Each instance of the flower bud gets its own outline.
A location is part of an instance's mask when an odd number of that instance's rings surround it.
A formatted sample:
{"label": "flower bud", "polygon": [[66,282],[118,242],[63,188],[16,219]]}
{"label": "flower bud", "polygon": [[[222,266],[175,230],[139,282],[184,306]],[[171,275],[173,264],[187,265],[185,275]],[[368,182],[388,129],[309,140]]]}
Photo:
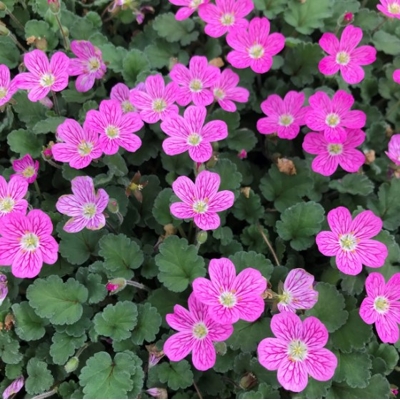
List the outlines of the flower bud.
{"label": "flower bud", "polygon": [[145,391],[151,396],[158,399],[167,399],[168,397],[168,395],[166,389],[162,388],[151,388]]}
{"label": "flower bud", "polygon": [[284,158],[278,158],[277,163],[278,170],[283,173],[287,175],[296,175],[297,172],[296,169],[295,165],[292,160]]}
{"label": "flower bud", "polygon": [[200,244],[204,244],[207,240],[208,235],[206,231],[200,231],[199,233],[198,231],[197,238],[197,242]]}
{"label": "flower bud", "polygon": [[247,390],[254,386],[257,382],[255,375],[250,372],[248,372],[242,377],[239,383],[239,386],[244,389]]}
{"label": "flower bud", "polygon": [[0,11],[4,11],[7,10],[7,6],[2,2],[0,0]]}
{"label": "flower bud", "polygon": [[70,373],[74,371],[78,368],[79,364],[79,360],[77,356],[76,358],[75,356],[71,358],[70,358],[66,364],[64,366],[65,371],[68,373]]}
{"label": "flower bud", "polygon": [[116,199],[112,198],[110,198],[108,204],[107,209],[110,213],[115,214],[119,213],[119,205]]}
{"label": "flower bud", "polygon": [[6,275],[0,273],[0,307],[8,293],[8,284]]}
{"label": "flower bud", "polygon": [[20,376],[11,383],[4,391],[2,395],[3,400],[4,399],[8,399],[11,397],[12,397],[20,391],[24,385],[24,377],[22,376]]}
{"label": "flower bud", "polygon": [[47,0],[47,1],[49,8],[53,14],[58,14],[60,10],[60,5],[59,0]]}
{"label": "flower bud", "polygon": [[239,159],[243,159],[247,158],[247,151],[244,149],[243,149],[237,154],[239,155],[237,155]]}
{"label": "flower bud", "polygon": [[126,287],[127,283],[127,281],[123,278],[117,278],[110,280],[106,285],[106,289],[112,294],[114,294],[122,290]]}
{"label": "flower bud", "polygon": [[374,150],[364,150],[365,160],[365,164],[368,165],[369,165],[374,162],[376,158]]}
{"label": "flower bud", "polygon": [[354,14],[350,12],[346,12],[343,16],[343,22],[345,22],[347,24],[352,23],[354,19]]}
{"label": "flower bud", "polygon": [[222,355],[222,356],[226,354],[227,350],[227,346],[225,342],[214,342],[214,347],[217,353],[217,354]]}
{"label": "flower bud", "polygon": [[62,32],[63,32],[65,37],[69,37],[69,29],[67,27],[63,26],[62,27]]}
{"label": "flower bud", "polygon": [[4,36],[8,36],[10,33],[10,32],[6,26],[1,24],[0,25],[0,35]]}
{"label": "flower bud", "polygon": [[163,358],[165,354],[164,354],[163,350],[159,350],[155,344],[151,344],[145,346],[147,350],[149,353],[148,367],[149,369],[153,367],[158,364],[159,361]]}
{"label": "flower bud", "polygon": [[48,47],[47,44],[48,46],[47,40],[44,38],[37,38],[35,42],[35,45],[37,49],[44,51],[46,51]]}

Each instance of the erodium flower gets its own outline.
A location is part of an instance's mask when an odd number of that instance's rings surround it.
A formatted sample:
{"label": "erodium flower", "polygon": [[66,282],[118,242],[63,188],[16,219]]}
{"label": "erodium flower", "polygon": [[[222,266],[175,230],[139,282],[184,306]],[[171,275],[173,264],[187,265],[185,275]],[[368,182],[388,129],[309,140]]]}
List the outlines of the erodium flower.
{"label": "erodium flower", "polygon": [[16,394],[21,390],[24,385],[24,377],[22,376],[20,376],[11,383],[4,391],[2,395],[3,400],[4,399],[8,399],[12,396]]}
{"label": "erodium flower", "polygon": [[28,202],[24,198],[28,190],[28,182],[24,179],[17,175],[15,175],[10,178],[9,184],[4,178],[5,177],[0,176],[0,218],[1,218],[10,213],[16,212],[20,212],[25,214],[28,206]]}
{"label": "erodium flower", "polygon": [[258,347],[258,360],[265,368],[272,371],[277,370],[277,379],[284,389],[296,392],[301,392],[306,388],[309,376],[318,381],[327,381],[332,378],[338,363],[336,356],[329,350],[324,348],[328,340],[328,332],[326,328],[319,319],[310,316],[303,321],[295,314],[288,311],[273,315],[270,326],[275,338],[267,338],[261,341]]}
{"label": "erodium flower", "polygon": [[63,143],[57,143],[52,146],[52,153],[55,161],[66,162],[73,168],[78,169],[86,168],[90,164],[92,160],[99,158],[102,154],[102,149],[99,143],[99,134],[84,126],[83,129],[77,121],[68,118],[61,124],[57,127],[57,139]]}
{"label": "erodium flower", "polygon": [[275,94],[269,96],[266,100],[261,103],[261,109],[267,117],[259,119],[257,123],[257,130],[263,134],[271,134],[276,133],[280,139],[294,139],[298,134],[302,125],[304,125],[304,119],[307,109],[306,107],[303,107],[305,97],[303,93],[299,93],[294,91],[289,91],[283,99],[279,96]]}
{"label": "erodium flower", "polygon": [[192,100],[195,105],[204,106],[210,105],[213,101],[214,97],[212,92],[210,89],[218,78],[220,72],[218,68],[208,64],[207,58],[203,56],[193,56],[190,60],[188,68],[182,64],[178,63],[174,65],[170,73],[170,78],[180,86],[176,94],[176,102],[181,106],[187,106]]}
{"label": "erodium flower", "polygon": [[58,258],[58,244],[52,236],[53,225],[49,216],[40,210],[32,210],[26,215],[22,213],[18,212],[11,213],[0,219],[0,265],[7,266],[11,265],[11,270],[13,275],[18,278],[32,278],[38,275],[42,267],[43,263],[54,264]]}
{"label": "erodium flower", "polygon": [[169,0],[172,4],[177,6],[181,6],[181,7],[177,12],[175,16],[176,19],[180,21],[189,18],[196,10],[200,9],[203,5],[207,4],[211,0]]}
{"label": "erodium flower", "polygon": [[50,91],[57,92],[61,91],[68,86],[68,72],[69,58],[63,53],[58,51],[52,55],[50,62],[43,51],[36,49],[24,54],[24,64],[30,72],[21,73],[16,76],[15,83],[19,89],[25,89],[29,91],[28,96],[29,100],[35,102],[46,97]]}
{"label": "erodium flower", "polygon": [[1,273],[0,274],[0,307],[8,294],[8,285],[7,276]]}
{"label": "erodium flower", "polygon": [[365,134],[362,130],[356,129],[354,130],[347,130],[347,137],[342,143],[328,142],[323,133],[308,133],[305,137],[303,143],[303,149],[308,153],[317,155],[312,162],[311,166],[313,171],[325,176],[330,176],[335,172],[339,165],[347,172],[354,173],[358,171],[365,161],[365,154],[355,148],[361,145],[365,139]]}
{"label": "erodium flower", "polygon": [[279,53],[284,47],[285,43],[285,39],[283,35],[279,33],[274,33],[270,34],[270,21],[266,18],[259,18],[257,17],[252,19],[247,27],[241,26],[231,30],[228,34],[226,38],[228,44],[233,50],[227,54],[227,60],[233,67],[241,69],[250,67],[255,73],[264,73],[270,70],[273,62],[273,56]]}
{"label": "erodium flower", "polygon": [[319,69],[322,74],[327,75],[332,75],[340,71],[344,81],[350,84],[356,84],[361,82],[364,78],[365,74],[362,66],[371,64],[376,61],[376,49],[371,46],[364,46],[356,47],[362,39],[363,35],[362,29],[348,24],[344,29],[340,41],[336,37],[334,33],[324,33],[319,42],[321,47],[328,55],[319,62]]}
{"label": "erodium flower", "polygon": [[354,97],[350,94],[343,90],[338,90],[331,100],[325,92],[320,91],[309,97],[309,102],[310,106],[307,111],[305,117],[305,123],[311,130],[324,132],[325,137],[328,142],[337,143],[343,142],[347,137],[347,133],[346,129],[359,129],[363,128],[366,122],[366,114],[358,110],[350,110],[354,103]]}
{"label": "erodium flower", "polygon": [[386,284],[384,277],[379,273],[371,273],[365,281],[365,285],[367,296],[362,302],[360,308],[359,313],[364,322],[368,324],[375,324],[376,329],[379,337],[384,343],[396,343],[399,339],[400,309],[400,273],[393,274]]}
{"label": "erodium flower", "polygon": [[178,332],[166,340],[163,350],[165,354],[170,360],[175,362],[184,359],[191,351],[192,355],[192,361],[195,368],[201,371],[207,370],[213,367],[216,361],[216,351],[212,342],[217,342],[224,341],[230,337],[233,332],[233,326],[230,324],[222,324],[214,321],[209,314],[208,307],[198,301],[193,293],[189,297],[188,301],[189,311],[179,305],[175,305],[173,314],[166,314],[167,323]]}
{"label": "erodium flower", "polygon": [[87,92],[93,87],[95,80],[103,78],[107,68],[102,59],[102,54],[100,50],[88,41],[82,40],[73,40],[71,43],[71,51],[78,57],[69,60],[69,65],[68,72],[70,76],[78,76],[75,84],[78,92]]}
{"label": "erodium flower", "polygon": [[245,268],[236,277],[236,270],[234,264],[228,258],[211,259],[208,270],[211,280],[200,277],[193,280],[193,292],[198,300],[208,306],[208,313],[212,319],[222,324],[231,324],[235,323],[240,319],[250,322],[252,322],[259,318],[264,310],[265,304],[261,296],[266,289],[267,285],[267,280],[263,277],[259,271],[252,268]]}
{"label": "erodium flower", "polygon": [[249,91],[242,87],[238,87],[239,79],[239,75],[235,73],[230,69],[226,69],[221,72],[218,79],[214,83],[211,87],[213,94],[215,99],[223,110],[230,112],[235,112],[237,108],[234,102],[245,103],[249,100]]}
{"label": "erodium flower", "polygon": [[38,174],[39,166],[39,162],[32,159],[32,158],[28,153],[20,159],[12,161],[12,167],[16,173],[11,175],[11,177],[18,175],[23,178],[29,183],[33,183],[36,179]]}
{"label": "erodium flower", "polygon": [[133,133],[138,131],[144,126],[143,122],[137,113],[126,113],[124,114],[118,101],[114,100],[104,100],[100,103],[99,110],[90,110],[86,115],[84,126],[100,134],[99,143],[103,151],[107,155],[112,155],[117,153],[120,146],[130,152],[135,152],[141,145],[141,139]]}
{"label": "erodium flower", "polygon": [[160,127],[169,137],[163,141],[162,147],[166,154],[171,156],[183,153],[187,151],[192,160],[200,163],[208,161],[212,156],[213,151],[211,143],[225,139],[228,135],[228,129],[227,125],[224,121],[216,120],[204,124],[207,114],[206,108],[201,106],[190,106],[186,108],[183,117],[177,114],[172,116],[161,123]]}
{"label": "erodium flower", "polygon": [[400,0],[380,0],[380,4],[377,5],[377,9],[383,13],[385,15],[390,18],[395,18],[400,19]]}
{"label": "erodium flower", "polygon": [[112,87],[110,94],[110,99],[115,100],[119,102],[123,113],[132,112],[133,112],[137,111],[133,104],[131,103],[130,98],[130,90],[127,85],[126,85],[122,83],[118,83]]}
{"label": "erodium flower", "polygon": [[400,134],[396,134],[391,137],[391,138],[388,145],[388,151],[384,153],[391,159],[389,160],[393,161],[396,165],[400,165]]}
{"label": "erodium flower", "polygon": [[216,0],[216,4],[209,3],[201,7],[198,12],[201,19],[206,22],[205,31],[206,34],[212,37],[217,38],[223,35],[233,29],[238,28],[246,28],[249,22],[244,18],[253,10],[254,5],[252,0]]}
{"label": "erodium flower", "polygon": [[174,203],[170,207],[170,211],[176,218],[185,219],[193,219],[196,226],[203,230],[210,230],[217,229],[220,225],[220,219],[217,213],[225,210],[231,207],[234,202],[234,196],[233,192],[226,190],[218,192],[220,184],[220,176],[216,173],[202,170],[196,178],[195,184],[186,176],[180,176],[173,182],[172,186],[174,193],[183,201]]}
{"label": "erodium flower", "polygon": [[157,74],[146,77],[145,84],[145,91],[137,89],[133,89],[130,94],[130,101],[137,109],[143,121],[151,124],[168,118],[179,112],[178,107],[174,104],[177,92],[179,91],[179,87],[175,82],[171,82],[165,85],[162,75]]}
{"label": "erodium flower", "polygon": [[108,204],[109,197],[104,189],[98,189],[96,194],[92,178],[85,176],[78,176],[71,181],[72,195],[64,195],[59,198],[56,204],[56,208],[60,213],[71,217],[63,227],[64,231],[71,233],[78,232],[86,228],[90,230],[97,230],[102,228],[105,224],[105,217],[103,213]]}
{"label": "erodium flower", "polygon": [[331,231],[323,231],[317,234],[316,241],[319,251],[324,255],[330,257],[335,256],[338,269],[345,274],[352,275],[356,275],[360,273],[362,269],[362,265],[373,268],[382,267],[388,254],[388,250],[385,244],[371,238],[377,235],[381,230],[383,225],[382,220],[371,211],[364,211],[357,215],[353,220],[348,209],[344,207],[337,207],[328,213],[327,218]]}
{"label": "erodium flower", "polygon": [[11,80],[10,77],[10,71],[8,67],[6,65],[0,64],[0,107],[7,103],[18,89],[16,83],[15,79]]}
{"label": "erodium flower", "polygon": [[294,313],[298,310],[305,310],[313,308],[318,300],[318,292],[313,288],[314,280],[314,276],[310,274],[302,268],[297,268],[289,271],[282,288],[282,293],[278,295],[278,301],[277,306],[280,312],[288,311]]}
{"label": "erodium flower", "polygon": [[393,77],[392,75],[394,82],[395,82],[399,84],[400,84],[400,69],[395,70],[393,73]]}

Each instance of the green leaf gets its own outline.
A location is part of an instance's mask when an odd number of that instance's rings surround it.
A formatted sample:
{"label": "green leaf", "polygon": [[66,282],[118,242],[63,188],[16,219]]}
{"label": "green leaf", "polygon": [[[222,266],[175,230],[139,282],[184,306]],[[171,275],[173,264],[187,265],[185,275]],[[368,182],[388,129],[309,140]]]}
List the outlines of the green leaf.
{"label": "green leaf", "polygon": [[81,283],[87,288],[89,293],[88,302],[90,304],[96,304],[104,300],[107,295],[107,291],[105,286],[102,282],[102,277],[98,274],[94,274],[89,272],[87,268],[79,268],[79,269],[76,275],[77,280]]}
{"label": "green leaf", "polygon": [[249,195],[245,196],[243,192],[235,202],[232,211],[234,215],[237,219],[242,221],[244,220],[251,224],[256,224],[262,217],[264,213],[264,209],[261,205],[261,200],[259,195],[255,194],[253,190],[250,190]]}
{"label": "green leaf", "polygon": [[345,301],[343,295],[332,285],[328,283],[319,282],[315,287],[319,294],[317,303],[311,310],[307,310],[305,314],[308,316],[314,316],[320,319],[330,333],[335,331],[345,324],[348,318],[348,312],[344,310],[345,306]]}
{"label": "green leaf", "polygon": [[239,129],[229,132],[228,136],[225,140],[220,143],[226,142],[229,149],[239,152],[242,150],[246,150],[248,152],[254,149],[258,141],[255,133],[251,130],[245,128]]}
{"label": "green leaf", "polygon": [[20,347],[18,340],[14,339],[8,331],[0,331],[0,356],[2,361],[7,364],[18,364],[22,360],[23,356],[19,351]]}
{"label": "green leaf", "polygon": [[76,280],[71,278],[64,283],[60,277],[52,275],[45,279],[37,279],[28,287],[26,295],[30,305],[40,317],[49,319],[52,324],[65,324],[69,325],[75,323],[81,318],[83,310],[82,304],[86,302],[88,297],[88,290]]}
{"label": "green leaf", "polygon": [[152,307],[150,303],[146,303],[144,304],[139,304],[137,308],[138,308],[138,314],[137,323],[135,327],[132,332],[132,340],[134,344],[141,345],[144,341],[151,342],[156,339],[156,335],[159,331],[162,322],[161,317],[156,308]]}
{"label": "green leaf", "polygon": [[108,68],[117,73],[122,73],[123,69],[123,62],[128,52],[125,48],[119,46],[117,47],[110,43],[106,43],[98,46],[102,52],[102,55],[104,62],[108,63],[107,68]]}
{"label": "green leaf", "polygon": [[[20,120],[25,123],[28,129],[33,129],[36,124],[40,121],[46,119],[46,114],[47,108],[39,102],[32,102],[27,98],[27,94],[23,92],[17,92],[13,97],[17,104],[13,106]],[[35,139],[38,140],[38,138]]]}
{"label": "green leaf", "polygon": [[281,398],[277,389],[272,388],[271,386],[265,383],[260,383],[258,386],[257,390],[253,390],[240,393],[238,397],[240,399],[279,399]]}
{"label": "green leaf", "polygon": [[346,382],[351,388],[364,388],[368,385],[371,375],[370,371],[372,364],[370,357],[367,353],[356,352],[348,353],[342,353],[337,351],[335,353],[338,359],[338,365],[333,379],[337,382]]}
{"label": "green leaf", "polygon": [[382,51],[387,54],[395,56],[400,54],[400,39],[396,36],[388,33],[381,29],[380,29],[373,35],[372,42],[378,51]]}
{"label": "green leaf", "polygon": [[120,341],[130,337],[132,329],[136,326],[138,313],[136,304],[128,301],[119,302],[114,305],[110,304],[100,313],[96,314],[93,320],[95,329],[98,335],[109,337],[116,341]]}
{"label": "green leaf", "polygon": [[0,36],[0,64],[4,64],[11,69],[16,67],[18,65],[20,57],[20,52],[17,47],[12,41],[9,37]]}
{"label": "green leaf", "polygon": [[185,360],[175,363],[169,363],[165,362],[161,364],[159,364],[152,368],[154,372],[158,377],[159,381],[163,383],[167,383],[168,387],[173,390],[183,389],[187,387],[192,385],[193,381],[193,374],[191,370],[190,364]]}
{"label": "green leaf", "polygon": [[25,38],[27,39],[33,36],[39,39],[45,39],[47,43],[48,50],[52,50],[56,48],[58,41],[57,35],[55,35],[50,26],[47,22],[44,21],[34,20],[33,19],[26,22],[25,26]]}
{"label": "green leaf", "polygon": [[166,40],[158,39],[153,43],[147,46],[144,51],[148,58],[150,63],[151,67],[154,68],[160,69],[164,67],[168,67],[171,59],[175,55],[179,52],[180,47],[175,43],[168,43]]}
{"label": "green leaf", "polygon": [[[308,379],[308,383],[304,391],[302,391],[300,396],[305,396],[305,398],[310,399],[320,399],[325,398],[327,393],[327,389],[331,386],[331,380],[326,382],[327,381],[318,381],[310,377]],[[295,397],[298,398],[304,398],[302,397]]]}
{"label": "green leaf", "polygon": [[229,257],[229,258],[234,264],[236,268],[236,272],[239,273],[246,268],[250,267],[256,269],[261,272],[261,273],[266,279],[270,278],[274,268],[270,260],[269,260],[262,254],[258,254],[253,251],[248,252],[240,251]]}
{"label": "green leaf", "polygon": [[286,8],[287,4],[287,0],[254,0],[254,4],[257,9],[264,12],[262,13],[270,20],[274,18]]}
{"label": "green leaf", "polygon": [[25,389],[29,395],[33,395],[38,394],[44,392],[50,388],[54,381],[54,379],[51,373],[47,367],[46,363],[36,358],[31,358],[27,364],[27,373],[28,377],[25,382]]}
{"label": "green leaf", "polygon": [[143,72],[150,70],[150,65],[146,55],[142,52],[136,49],[131,49],[125,57],[123,61],[123,69],[122,73],[125,83],[129,86],[134,86],[138,83],[138,75]]}
{"label": "green leaf", "polygon": [[277,232],[282,239],[290,242],[292,248],[299,251],[307,249],[314,243],[314,239],[313,235],[317,234],[321,230],[321,226],[324,219],[324,210],[322,206],[314,202],[303,203],[303,202],[290,207],[281,214],[281,220],[276,223]]}
{"label": "green leaf", "polygon": [[171,197],[173,193],[172,189],[166,188],[160,192],[155,200],[154,205],[152,212],[154,217],[159,224],[163,226],[173,223],[173,219],[170,210],[170,203]]}
{"label": "green leaf", "polygon": [[188,245],[187,240],[182,238],[180,239],[176,236],[168,236],[159,248],[159,253],[156,257],[156,263],[160,271],[157,278],[164,284],[166,288],[174,292],[183,292],[193,280],[198,277],[204,277],[206,273],[204,266],[204,262],[203,258],[198,256],[196,247],[193,245]]}
{"label": "green leaf", "polygon": [[63,365],[67,362],[70,357],[74,355],[76,349],[80,348],[84,344],[86,339],[86,334],[79,337],[72,337],[65,333],[56,333],[52,336],[52,344],[50,347],[50,354],[52,357],[55,364],[59,365]]}
{"label": "green leaf", "polygon": [[36,314],[27,301],[23,301],[22,303],[12,305],[12,308],[15,319],[15,331],[18,336],[23,340],[28,341],[32,341],[40,339],[45,335],[45,328],[46,322]]}
{"label": "green leaf", "polygon": [[118,153],[115,153],[117,154],[104,156],[102,160],[108,167],[111,173],[116,176],[120,177],[122,176],[126,176],[128,173],[128,169],[125,161],[123,157]]}
{"label": "green leaf", "polygon": [[221,182],[220,186],[219,191],[226,190],[233,190],[238,189],[240,185],[242,180],[242,176],[237,170],[236,165],[229,160],[225,158],[219,159],[215,166],[209,170],[218,173],[221,179]]}
{"label": "green leaf", "polygon": [[40,137],[38,137],[24,129],[19,129],[13,131],[9,133],[7,138],[7,142],[11,150],[17,153],[22,156],[29,154],[34,158],[39,157],[42,149],[43,141]]}
{"label": "green leaf", "polygon": [[384,344],[370,343],[368,347],[368,352],[374,356],[374,357],[379,358],[384,361],[386,368],[383,372],[385,375],[389,375],[397,365],[399,360],[399,354],[394,346],[388,344]]}
{"label": "green leaf", "polygon": [[368,177],[364,175],[352,174],[346,174],[342,179],[338,180],[334,180],[329,183],[329,187],[338,191],[341,193],[348,193],[353,195],[357,195],[366,196],[372,193],[374,189],[374,185],[372,181]]}
{"label": "green leaf", "polygon": [[233,238],[233,234],[231,229],[228,227],[221,227],[221,226],[215,230],[211,231],[213,232],[212,234],[215,239],[220,240],[222,245],[226,245],[230,243]]}

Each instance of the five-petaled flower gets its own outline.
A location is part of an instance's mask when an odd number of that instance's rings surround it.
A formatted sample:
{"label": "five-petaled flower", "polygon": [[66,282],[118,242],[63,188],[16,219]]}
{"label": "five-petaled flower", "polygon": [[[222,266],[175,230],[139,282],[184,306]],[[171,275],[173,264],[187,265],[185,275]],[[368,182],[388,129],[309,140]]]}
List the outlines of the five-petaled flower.
{"label": "five-petaled flower", "polygon": [[11,177],[18,175],[23,178],[29,183],[33,183],[36,179],[38,174],[39,166],[39,161],[35,160],[28,154],[27,154],[20,159],[14,160],[12,163],[12,167],[16,173],[11,175]]}
{"label": "five-petaled flower", "polygon": [[400,0],[380,0],[380,4],[377,5],[377,9],[383,13],[385,15],[390,18],[395,18],[400,19]]}
{"label": "five-petaled flower", "polygon": [[331,231],[322,231],[317,234],[316,241],[319,251],[324,255],[330,257],[336,256],[336,263],[339,270],[345,274],[352,275],[356,275],[360,273],[362,269],[362,265],[373,268],[378,268],[384,265],[388,252],[386,245],[376,240],[371,240],[371,238],[377,235],[381,230],[383,225],[382,220],[371,211],[364,211],[357,215],[353,220],[348,209],[344,207],[337,207],[328,213],[327,218]]}
{"label": "five-petaled flower", "polygon": [[169,0],[172,4],[177,6],[181,6],[181,7],[177,12],[175,16],[176,20],[180,21],[189,18],[196,10],[200,10],[205,4],[209,3],[210,0]]}
{"label": "five-petaled flower", "polygon": [[0,264],[5,266],[10,265],[12,274],[18,278],[32,278],[38,275],[42,267],[43,263],[54,264],[58,258],[58,244],[52,236],[53,225],[49,216],[40,210],[32,210],[26,215],[20,212],[11,213],[0,219]]}
{"label": "five-petaled flower", "polygon": [[193,219],[196,226],[203,230],[210,230],[217,229],[220,225],[220,218],[217,213],[226,210],[232,206],[234,202],[234,193],[228,190],[218,191],[221,179],[217,173],[202,170],[196,178],[195,183],[185,176],[180,176],[173,182],[172,186],[174,193],[183,201],[174,203],[170,207],[170,211],[176,218],[185,219]]}
{"label": "five-petaled flower", "polygon": [[235,265],[227,258],[211,259],[208,271],[210,276],[210,280],[201,277],[197,278],[193,281],[193,292],[198,300],[208,306],[208,313],[212,319],[223,324],[231,324],[235,323],[240,319],[250,322],[252,322],[259,318],[264,310],[265,304],[261,296],[266,289],[267,285],[267,280],[263,277],[259,271],[253,268],[245,268],[236,277],[236,272]]}
{"label": "five-petaled flower", "polygon": [[388,145],[388,151],[384,153],[391,159],[389,160],[393,161],[396,165],[400,165],[400,134],[396,134],[391,137],[391,138]]}
{"label": "five-petaled flower", "polygon": [[16,84],[16,80],[15,78],[11,80],[10,77],[10,71],[8,67],[6,65],[0,64],[0,107],[7,103],[18,89]]}
{"label": "five-petaled flower", "polygon": [[15,175],[10,178],[9,184],[4,178],[5,177],[0,176],[0,218],[1,218],[10,213],[16,212],[20,212],[25,214],[28,206],[28,202],[24,198],[28,190],[28,182],[24,179],[17,175]]}
{"label": "five-petaled flower", "polygon": [[271,322],[271,327],[272,333],[277,337],[273,338],[269,337],[261,341],[258,346],[258,361],[268,370],[278,370],[277,379],[284,389],[296,392],[301,392],[306,388],[309,376],[318,381],[327,381],[332,378],[336,369],[338,362],[336,356],[329,350],[324,348],[328,341],[328,332],[326,328],[320,320],[314,317],[309,317],[302,321],[295,313],[289,312],[282,312],[273,316]]}
{"label": "five-petaled flower", "polygon": [[166,356],[172,361],[179,361],[185,358],[192,351],[192,361],[195,368],[202,371],[208,370],[213,367],[216,361],[216,352],[213,342],[218,342],[227,340],[231,335],[234,327],[230,324],[224,324],[214,321],[210,316],[208,307],[197,300],[193,292],[189,297],[188,301],[189,311],[179,305],[175,305],[173,314],[167,314],[166,317],[167,322],[171,327],[179,332],[173,335],[165,342],[163,350]]}
{"label": "five-petaled flower", "polygon": [[379,337],[384,343],[396,343],[399,339],[400,309],[400,273],[394,274],[385,285],[384,276],[379,273],[371,273],[367,278],[365,282],[367,297],[362,301],[359,312],[361,317],[366,324],[375,324],[376,329]]}
{"label": "five-petaled flower", "polygon": [[85,176],[78,176],[71,181],[72,195],[64,195],[59,198],[56,204],[56,209],[61,213],[71,217],[66,223],[63,228],[66,232],[73,233],[78,232],[86,228],[90,230],[97,230],[102,228],[105,224],[105,217],[103,213],[108,204],[109,197],[104,189],[98,189],[96,194],[92,178]]}

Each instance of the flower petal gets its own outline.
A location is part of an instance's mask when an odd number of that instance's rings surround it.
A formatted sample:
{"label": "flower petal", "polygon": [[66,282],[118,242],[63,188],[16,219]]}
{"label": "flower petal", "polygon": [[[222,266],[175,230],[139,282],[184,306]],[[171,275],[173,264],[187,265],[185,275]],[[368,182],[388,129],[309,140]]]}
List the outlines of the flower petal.
{"label": "flower petal", "polygon": [[377,318],[379,316],[374,307],[374,300],[370,297],[366,297],[362,302],[360,306],[359,314],[363,321],[367,324],[374,324]]}
{"label": "flower petal", "polygon": [[336,36],[332,33],[324,33],[320,39],[319,44],[323,50],[327,53],[331,55],[333,55],[337,53],[339,49],[339,41]]}
{"label": "flower petal", "polygon": [[347,208],[340,206],[330,211],[327,216],[328,223],[333,233],[337,234],[335,235],[346,234],[352,230],[352,218],[350,212]]}
{"label": "flower petal", "polygon": [[192,361],[193,365],[197,370],[201,371],[205,371],[211,368],[215,365],[216,359],[216,351],[214,347],[212,342],[209,337],[205,337],[204,339],[200,340],[195,340],[193,345],[192,356]]}
{"label": "flower petal", "polygon": [[327,329],[323,323],[317,318],[312,316],[306,318],[303,322],[303,332],[302,339],[306,344],[308,348],[312,348],[314,349],[323,347],[327,344],[329,336]]}
{"label": "flower petal", "polygon": [[195,184],[188,178],[184,176],[180,176],[173,182],[172,187],[172,188],[174,192],[181,200],[187,204],[188,204],[192,205],[195,199]]}
{"label": "flower petal", "polygon": [[329,350],[324,348],[314,349],[308,353],[307,359],[304,362],[307,368],[308,373],[311,377],[318,381],[326,381],[330,380],[333,376],[337,367],[338,363],[337,357]]}
{"label": "flower petal", "polygon": [[286,358],[282,362],[278,368],[277,379],[284,389],[289,390],[295,392],[299,392],[303,391],[306,387],[308,383],[308,377],[307,368],[304,362],[293,362]]}
{"label": "flower petal", "polygon": [[272,318],[270,327],[274,335],[278,338],[284,340],[288,342],[296,338],[300,338],[303,330],[302,323],[300,319],[296,314],[289,312],[282,312],[284,313],[275,314]]}
{"label": "flower petal", "polygon": [[267,338],[262,340],[259,344],[257,349],[258,359],[261,365],[265,368],[271,371],[277,370],[282,363],[287,357],[287,350],[288,344],[285,340],[274,338]]}
{"label": "flower petal", "polygon": [[180,361],[186,357],[192,350],[194,346],[196,340],[193,335],[190,331],[188,332],[179,332],[173,335],[167,339],[164,345],[163,350],[165,354],[169,359],[171,361],[175,362]]}
{"label": "flower petal", "polygon": [[316,239],[316,243],[320,252],[324,255],[329,257],[336,256],[340,249],[339,241],[338,239],[338,235],[330,231],[322,231],[317,234]]}
{"label": "flower petal", "polygon": [[362,240],[357,246],[356,251],[359,259],[361,263],[368,267],[374,268],[378,268],[383,266],[388,255],[388,250],[386,245],[378,241],[374,240],[366,239],[368,240]]}
{"label": "flower petal", "polygon": [[355,217],[350,226],[350,231],[355,233],[353,234],[359,239],[369,239],[377,235],[382,230],[383,224],[382,220],[378,217],[371,211],[363,211]]}
{"label": "flower petal", "polygon": [[187,330],[191,331],[196,321],[191,313],[183,307],[179,305],[175,305],[173,314],[166,314],[166,320],[170,327],[178,331],[183,331]]}

